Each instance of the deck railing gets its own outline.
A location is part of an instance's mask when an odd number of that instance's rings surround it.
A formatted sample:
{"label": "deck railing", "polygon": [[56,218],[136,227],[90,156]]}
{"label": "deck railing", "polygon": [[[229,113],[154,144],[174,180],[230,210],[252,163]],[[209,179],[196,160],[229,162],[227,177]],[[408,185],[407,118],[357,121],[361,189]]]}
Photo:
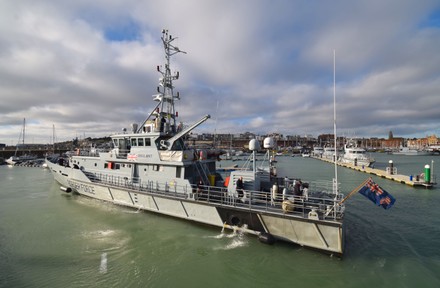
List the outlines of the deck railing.
{"label": "deck railing", "polygon": [[204,202],[219,206],[235,207],[246,210],[258,211],[295,217],[310,218],[309,212],[313,212],[321,220],[325,219],[330,221],[342,219],[344,212],[344,205],[338,205],[339,202],[343,197],[342,193],[337,196],[332,193],[331,182],[316,182],[309,184],[308,195],[301,196],[285,195],[278,194],[276,197],[270,192],[244,190],[244,196],[240,198],[228,192],[227,187],[220,187],[200,185],[178,185],[174,182],[146,181],[139,179],[132,181],[126,177],[97,173],[88,172],[86,175],[92,182],[99,183],[108,186],[129,190],[133,192],[145,193],[180,199],[184,199],[188,201]]}

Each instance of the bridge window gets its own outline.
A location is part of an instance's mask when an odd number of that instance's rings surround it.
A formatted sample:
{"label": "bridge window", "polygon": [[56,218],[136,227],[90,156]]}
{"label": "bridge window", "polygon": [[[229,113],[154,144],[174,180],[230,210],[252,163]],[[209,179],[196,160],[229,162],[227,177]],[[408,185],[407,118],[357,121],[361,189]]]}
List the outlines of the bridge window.
{"label": "bridge window", "polygon": [[179,140],[175,141],[173,145],[171,150],[176,151],[180,151],[184,150],[184,143],[182,139],[177,139]]}
{"label": "bridge window", "polygon": [[138,138],[138,146],[144,146],[144,138]]}
{"label": "bridge window", "polygon": [[132,148],[133,146],[137,146],[137,139],[136,138],[132,138],[131,140],[131,144]]}
{"label": "bridge window", "polygon": [[145,146],[151,146],[151,139],[149,138],[145,138]]}

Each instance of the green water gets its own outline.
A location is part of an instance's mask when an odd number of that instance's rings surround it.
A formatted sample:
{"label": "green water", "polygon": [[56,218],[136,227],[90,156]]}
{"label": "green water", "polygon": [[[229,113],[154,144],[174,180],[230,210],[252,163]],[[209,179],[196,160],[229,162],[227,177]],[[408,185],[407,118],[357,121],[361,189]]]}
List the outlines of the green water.
{"label": "green water", "polygon": [[[0,287],[370,287],[440,287],[440,208],[440,189],[427,190],[414,188],[379,178],[372,178],[397,199],[396,205],[387,211],[375,206],[361,195],[356,195],[346,202],[346,252],[343,259],[334,258],[316,251],[279,242],[271,246],[260,243],[256,237],[228,231],[222,234],[219,229],[145,212],[141,212],[78,196],[63,194],[47,169],[0,166]],[[331,180],[334,169],[332,165],[312,159],[297,157],[278,157],[279,176],[297,176],[304,179],[322,179]],[[399,173],[412,174],[423,172],[423,166],[440,157],[398,156],[375,154],[377,161],[376,167],[385,166],[392,157]],[[339,167],[338,173],[344,194],[348,192],[370,175]],[[221,162],[223,167],[233,163]]]}

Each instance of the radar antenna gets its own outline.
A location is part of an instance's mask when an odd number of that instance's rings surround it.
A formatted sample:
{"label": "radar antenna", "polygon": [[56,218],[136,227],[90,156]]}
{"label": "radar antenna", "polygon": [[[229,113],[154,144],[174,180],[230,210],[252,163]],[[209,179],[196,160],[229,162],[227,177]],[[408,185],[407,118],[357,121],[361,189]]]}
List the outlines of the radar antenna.
{"label": "radar antenna", "polygon": [[167,29],[163,29],[161,40],[162,40],[165,54],[165,66],[157,65],[157,71],[162,75],[159,79],[159,85],[157,88],[157,94],[153,95],[153,100],[158,101],[159,102],[144,122],[139,128],[138,133],[140,132],[142,128],[151,116],[155,116],[159,121],[162,128],[161,132],[171,136],[176,134],[176,119],[178,115],[174,105],[174,100],[180,100],[180,92],[174,92],[173,80],[179,80],[179,71],[172,73],[170,66],[170,60],[172,56],[178,53],[182,53],[186,54],[186,52],[181,50],[176,46],[171,43],[178,38],[170,35]]}

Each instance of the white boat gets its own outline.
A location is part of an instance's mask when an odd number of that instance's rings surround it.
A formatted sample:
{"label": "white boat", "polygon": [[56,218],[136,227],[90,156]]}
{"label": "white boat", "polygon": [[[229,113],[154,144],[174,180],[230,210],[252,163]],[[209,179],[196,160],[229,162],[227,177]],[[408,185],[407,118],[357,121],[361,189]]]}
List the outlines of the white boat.
{"label": "white boat", "polygon": [[320,146],[317,146],[313,147],[312,153],[311,151],[312,156],[317,157],[322,157],[322,156],[324,152],[324,148]]}
{"label": "white boat", "polygon": [[27,155],[15,156],[15,155],[5,160],[6,163],[10,165],[14,165],[29,161],[34,160],[38,157],[31,155]]}
{"label": "white boat", "polygon": [[436,155],[440,154],[440,145],[432,145],[430,146],[429,146],[427,150],[428,150],[428,152],[432,155]]}
{"label": "white boat", "polygon": [[416,156],[424,156],[432,154],[429,151],[425,150],[410,149],[409,147],[403,147],[401,146],[398,151],[391,152],[393,153],[391,154],[397,155]]}
{"label": "white boat", "polygon": [[[34,160],[38,157],[31,155],[25,154],[18,156],[19,152],[19,148],[20,146],[24,147],[25,143],[25,133],[26,121],[27,120],[23,119],[23,127],[20,133],[19,141],[18,141],[14,155],[4,161],[10,165],[14,165],[29,161]],[[19,144],[22,139],[22,145]]]}
{"label": "white boat", "polygon": [[[203,150],[197,151],[186,146],[182,138],[208,119],[208,114],[187,128],[176,126],[177,113],[174,108],[174,101],[179,100],[179,94],[174,92],[173,81],[178,79],[179,73],[170,73],[170,57],[182,51],[172,45],[173,39],[167,30],[162,30],[162,40],[166,56],[166,64],[158,69],[160,75],[158,94],[152,97],[159,103],[141,125],[133,125],[130,132],[111,136],[113,147],[110,151],[101,152],[97,155],[73,155],[66,159],[61,158],[54,163],[47,159],[46,162],[56,181],[60,183],[62,191],[75,193],[116,204],[167,215],[200,223],[216,226],[220,229],[240,230],[258,236],[261,242],[271,243],[276,239],[324,251],[336,255],[342,255],[344,251],[344,232],[343,221],[345,206],[341,201],[343,197],[332,180],[316,183],[303,183],[294,178],[277,177],[276,168],[270,160],[270,152],[274,147],[272,138],[265,139],[264,146],[267,151],[265,161],[257,161],[262,164],[257,168],[256,154],[260,144],[253,138],[248,145],[252,151],[252,161],[247,161],[248,166],[232,171],[223,177],[216,171],[216,154]],[[237,179],[242,179],[243,188],[237,186]]]}
{"label": "white boat", "polygon": [[332,161],[335,161],[336,153],[336,152],[334,147],[327,146],[329,147],[324,147],[324,150],[322,154],[322,158],[325,159]]}
{"label": "white boat", "polygon": [[340,159],[341,162],[351,164],[355,166],[361,166],[368,167],[374,163],[375,162],[374,158],[373,158],[368,155],[366,150],[362,148],[357,146],[355,142],[351,140],[349,140],[344,146],[344,152]]}

